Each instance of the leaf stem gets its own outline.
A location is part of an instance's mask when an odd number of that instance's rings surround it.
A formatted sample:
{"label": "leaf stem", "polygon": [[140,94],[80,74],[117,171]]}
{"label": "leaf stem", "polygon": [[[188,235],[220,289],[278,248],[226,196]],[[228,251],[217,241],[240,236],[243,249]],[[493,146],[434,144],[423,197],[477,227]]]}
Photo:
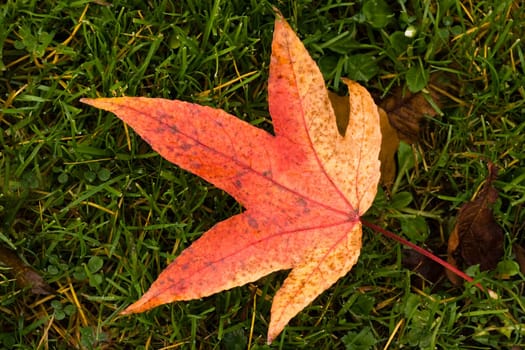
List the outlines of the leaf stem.
{"label": "leaf stem", "polygon": [[[426,250],[392,232],[386,230],[379,226],[364,220],[361,220],[363,224],[368,227],[377,232],[379,232],[387,237],[399,242],[406,246],[410,247],[419,253],[427,257],[450,271],[454,273],[463,279],[468,282],[473,282],[473,278],[469,276],[454,266]],[[485,289],[481,284],[477,283],[474,285],[481,290],[486,291],[492,296],[491,289]]]}

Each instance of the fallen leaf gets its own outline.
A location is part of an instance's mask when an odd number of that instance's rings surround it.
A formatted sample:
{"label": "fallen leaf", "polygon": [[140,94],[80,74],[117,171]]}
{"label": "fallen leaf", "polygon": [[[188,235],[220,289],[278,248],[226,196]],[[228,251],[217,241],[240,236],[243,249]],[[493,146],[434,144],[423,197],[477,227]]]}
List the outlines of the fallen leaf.
{"label": "fallen leaf", "polygon": [[0,264],[5,266],[11,269],[11,272],[15,279],[17,286],[22,289],[30,289],[33,294],[40,295],[45,295],[54,294],[53,290],[45,281],[39,273],[30,266],[23,262],[17,254],[11,250],[4,247],[0,246]]}
{"label": "fallen leaf", "polygon": [[400,141],[396,129],[391,126],[387,113],[381,108],[379,108],[380,120],[380,125],[382,137],[382,142],[379,157],[381,164],[381,183],[388,188],[390,188],[394,182],[397,172],[397,168],[395,156],[399,146]]}
{"label": "fallen leaf", "polygon": [[517,263],[519,264],[520,268],[520,272],[525,275],[525,248],[524,248],[520,245],[516,243],[513,246],[513,251],[515,255]]}
{"label": "fallen leaf", "polygon": [[[498,194],[492,183],[497,178],[497,170],[494,164],[489,163],[489,174],[485,183],[474,200],[463,205],[460,210],[457,218],[457,222],[449,238],[447,251],[449,263],[456,267],[466,266],[465,267],[479,264],[481,270],[490,270],[494,269],[504,253],[504,237],[502,228],[497,223],[492,212],[491,205],[497,200]],[[459,284],[462,280],[447,270],[447,275],[450,281],[455,284]]]}
{"label": "fallen leaf", "polygon": [[426,281],[436,284],[444,275],[444,269],[439,263],[427,257],[412,249],[404,249],[403,251],[402,266],[416,273],[416,274],[411,275],[411,285],[416,287],[422,290],[427,285]]}
{"label": "fallen leaf", "polygon": [[[430,117],[436,116],[437,112],[427,100],[423,92],[413,93],[406,91],[400,87],[394,90],[388,98],[378,102],[379,107],[385,110],[388,116],[389,121],[392,127],[397,131],[399,139],[407,143],[411,144],[415,143],[419,139],[421,123],[425,116]],[[429,89],[430,93],[430,98],[440,107],[440,96],[434,89]]]}
{"label": "fallen leaf", "polygon": [[345,136],[346,131],[348,127],[349,119],[350,107],[349,100],[348,96],[342,96],[335,93],[331,91],[328,91],[328,96],[335,115],[337,127],[340,135]]}
{"label": "fallen leaf", "polygon": [[278,15],[275,23],[268,89],[270,113],[272,117],[275,135],[253,126],[221,110],[180,101],[136,97],[83,99],[84,103],[112,112],[128,124],[160,154],[168,160],[201,177],[230,194],[246,208],[244,212],[217,224],[178,256],[162,273],[140,300],[129,306],[122,314],[142,312],[165,303],[200,298],[256,280],[277,270],[292,269],[273,299],[268,336],[269,343],[281,332],[289,320],[351,269],[358,259],[362,234],[360,217],[370,206],[375,196],[380,174],[378,156],[381,140],[377,107],[368,92],[356,82],[344,80],[349,89],[350,117],[344,137],[340,135],[322,75],[299,39],[284,19]]}

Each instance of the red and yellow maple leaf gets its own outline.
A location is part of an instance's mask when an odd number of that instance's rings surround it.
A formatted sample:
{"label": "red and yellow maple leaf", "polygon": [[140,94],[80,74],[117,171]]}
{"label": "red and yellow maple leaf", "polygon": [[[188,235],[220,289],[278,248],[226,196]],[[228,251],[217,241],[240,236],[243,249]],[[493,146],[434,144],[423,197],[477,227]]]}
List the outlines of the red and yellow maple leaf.
{"label": "red and yellow maple leaf", "polygon": [[268,94],[275,135],[253,126],[221,110],[180,101],[135,97],[83,99],[85,103],[114,113],[129,125],[163,157],[226,191],[245,207],[245,211],[217,224],[178,256],[161,274],[142,298],[124,310],[125,314],[141,312],[166,303],[199,298],[254,281],[276,270],[292,269],[273,299],[268,337],[271,342],[295,315],[352,268],[359,256],[362,232],[360,217],[370,206],[375,196],[380,173],[378,157],[381,140],[377,108],[368,92],[356,83],[345,80],[350,94],[350,117],[345,136],[340,136],[322,75],[300,40],[282,17],[277,16],[273,39]]}

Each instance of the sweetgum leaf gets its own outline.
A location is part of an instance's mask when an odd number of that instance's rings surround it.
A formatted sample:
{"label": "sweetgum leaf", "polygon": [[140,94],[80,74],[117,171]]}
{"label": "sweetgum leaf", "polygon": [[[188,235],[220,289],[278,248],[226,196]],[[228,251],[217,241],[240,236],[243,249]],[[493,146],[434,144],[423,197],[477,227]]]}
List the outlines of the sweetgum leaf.
{"label": "sweetgum leaf", "polygon": [[349,90],[349,120],[343,137],[339,132],[321,72],[296,35],[283,18],[278,15],[275,24],[268,89],[270,112],[272,116],[275,136],[255,127],[221,110],[180,101],[135,97],[83,99],[85,103],[114,113],[130,126],[160,154],[168,160],[199,176],[227,192],[246,208],[244,212],[217,224],[178,256],[161,274],[141,299],[127,308],[123,314],[142,312],[165,303],[199,298],[254,281],[276,270],[292,269],[273,299],[268,336],[269,343],[280,333],[290,319],[352,268],[359,256],[362,235],[360,218],[370,206],[375,196],[380,173],[378,156],[381,140],[377,107],[369,93],[357,83],[345,80]]}

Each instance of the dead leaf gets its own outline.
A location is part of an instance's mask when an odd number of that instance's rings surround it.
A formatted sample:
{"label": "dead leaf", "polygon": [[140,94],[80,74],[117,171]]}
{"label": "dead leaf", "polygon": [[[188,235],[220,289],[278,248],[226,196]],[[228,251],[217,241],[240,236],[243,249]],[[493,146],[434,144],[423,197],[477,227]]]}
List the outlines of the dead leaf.
{"label": "dead leaf", "polygon": [[398,149],[400,140],[396,129],[391,126],[387,113],[381,108],[379,108],[382,142],[379,158],[381,162],[381,183],[389,189],[392,185],[397,173],[397,166],[395,156]]}
{"label": "dead leaf", "polygon": [[30,289],[33,294],[40,295],[45,295],[54,294],[53,290],[45,281],[38,272],[28,265],[24,263],[16,253],[11,250],[4,247],[0,246],[0,264],[10,268],[17,285],[20,289]]}
{"label": "dead leaf", "polygon": [[339,133],[341,136],[345,136],[346,131],[348,127],[350,109],[349,100],[348,96],[342,96],[335,93],[331,91],[328,91],[328,96],[336,118],[336,122]]}
{"label": "dead leaf", "polygon": [[[387,98],[378,102],[379,107],[385,110],[391,125],[397,131],[399,139],[407,143],[411,144],[415,143],[419,139],[421,123],[425,116],[430,117],[436,116],[437,112],[427,100],[423,92],[416,93],[414,94],[399,87],[393,90],[392,94]],[[430,93],[430,97],[439,107],[441,98],[439,94],[434,89],[429,89]]]}
{"label": "dead leaf", "polygon": [[217,224],[177,257],[162,273],[140,300],[128,307],[123,313],[127,314],[144,311],[165,303],[200,298],[256,280],[276,270],[292,269],[273,299],[268,336],[269,343],[281,332],[289,320],[351,269],[358,259],[362,236],[360,216],[364,214],[374,199],[380,174],[378,157],[381,141],[377,107],[368,92],[357,83],[346,80],[350,96],[350,118],[344,137],[339,133],[322,74],[296,35],[283,18],[278,15],[275,24],[268,89],[270,113],[272,117],[275,135],[270,134],[220,110],[180,101],[136,97],[83,99],[84,103],[113,112],[129,125],[166,159],[199,176],[229,193],[246,208],[244,212]]}
{"label": "dead leaf", "polygon": [[520,245],[516,243],[513,246],[513,251],[517,262],[520,267],[520,272],[525,275],[525,248],[524,248]]}
{"label": "dead leaf", "polygon": [[[485,183],[474,200],[463,205],[460,210],[457,218],[457,222],[449,239],[447,252],[448,254],[448,262],[457,267],[465,266],[466,267],[479,264],[481,270],[491,270],[496,267],[504,252],[503,244],[504,240],[503,230],[497,223],[492,212],[491,205],[497,200],[498,194],[492,183],[497,178],[497,170],[494,164],[488,163],[489,174]],[[462,281],[447,270],[447,276],[452,283],[457,284]]]}
{"label": "dead leaf", "polygon": [[403,252],[402,266],[416,273],[411,276],[411,285],[421,289],[423,289],[427,281],[436,284],[444,275],[444,269],[440,264],[412,249],[405,249]]}

